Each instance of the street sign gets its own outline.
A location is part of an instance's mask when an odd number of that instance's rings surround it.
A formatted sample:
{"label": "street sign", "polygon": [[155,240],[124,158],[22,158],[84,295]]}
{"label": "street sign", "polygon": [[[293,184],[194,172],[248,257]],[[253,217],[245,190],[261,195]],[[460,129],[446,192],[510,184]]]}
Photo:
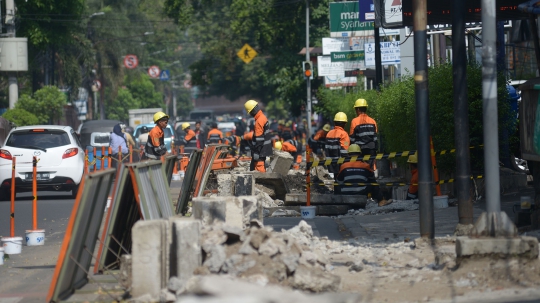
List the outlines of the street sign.
{"label": "street sign", "polygon": [[374,31],[374,22],[361,22],[359,16],[359,4],[358,0],[353,2],[333,2],[329,3],[330,29],[331,37],[349,37],[358,36],[373,35]]}
{"label": "street sign", "polygon": [[98,91],[100,90],[102,86],[100,81],[98,80],[94,80],[92,88],[93,91]]}
{"label": "street sign", "polygon": [[129,54],[131,55],[126,55],[124,59],[124,66],[129,69],[133,69],[137,67],[138,65],[138,59],[136,55],[133,55]]}
{"label": "street sign", "polygon": [[246,43],[240,50],[237,54],[239,58],[247,64],[251,62],[258,54],[251,46]]}
{"label": "street sign", "polygon": [[155,66],[150,66],[148,70],[148,75],[152,78],[159,78],[161,72],[159,67],[154,65]]}
{"label": "street sign", "polygon": [[[381,50],[381,60],[382,65],[386,65],[401,64],[400,44],[398,40],[393,42],[380,42]],[[365,66],[375,66],[375,43],[369,43],[365,45]]]}
{"label": "street sign", "polygon": [[162,72],[161,70],[160,76],[160,80],[163,81],[169,81],[170,79],[170,74],[169,70],[163,70]]}

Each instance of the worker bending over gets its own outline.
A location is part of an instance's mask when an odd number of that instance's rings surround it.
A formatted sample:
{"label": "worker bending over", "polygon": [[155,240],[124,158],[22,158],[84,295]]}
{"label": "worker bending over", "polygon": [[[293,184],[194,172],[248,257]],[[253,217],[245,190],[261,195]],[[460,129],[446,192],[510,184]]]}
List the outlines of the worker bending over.
{"label": "worker bending over", "polygon": [[273,155],[271,141],[271,132],[267,118],[265,116],[255,100],[249,100],[244,105],[247,112],[255,119],[253,135],[252,136],[251,152],[252,160],[250,166],[250,171],[256,170],[260,172],[266,172],[264,164],[267,156]]}
{"label": "worker bending over", "polygon": [[323,156],[323,152],[325,147],[325,143],[327,134],[331,129],[331,127],[329,124],[325,124],[323,127],[308,139],[308,144],[311,149],[312,149],[313,153],[319,155],[319,156]]}
{"label": "worker bending over", "polygon": [[186,153],[190,153],[197,148],[197,142],[196,135],[194,131],[190,129],[190,125],[189,122],[183,122],[181,126],[182,130],[185,132],[185,136],[183,137],[181,141],[181,145],[184,145],[184,152]]}
{"label": "worker bending over", "polygon": [[[359,145],[355,144],[351,144],[348,151],[350,157],[357,157],[357,161],[343,163],[337,176],[336,180],[339,184],[334,187],[334,193],[342,195],[370,195],[377,200],[379,206],[383,206],[392,203],[392,199],[386,200],[381,193],[373,171],[370,167],[369,164],[361,160],[362,153]],[[344,183],[351,183],[348,185],[342,184]]]}
{"label": "worker bending over", "polygon": [[241,142],[241,138],[240,136],[232,135],[231,136],[225,137],[223,139],[223,143],[229,145],[229,155],[234,156],[238,155],[239,151],[238,152]]}

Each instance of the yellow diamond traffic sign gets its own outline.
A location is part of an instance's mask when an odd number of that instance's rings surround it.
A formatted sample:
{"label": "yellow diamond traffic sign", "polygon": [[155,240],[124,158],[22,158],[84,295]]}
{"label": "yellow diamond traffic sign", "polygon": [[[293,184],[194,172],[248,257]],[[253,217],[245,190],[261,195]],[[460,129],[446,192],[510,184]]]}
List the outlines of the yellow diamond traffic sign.
{"label": "yellow diamond traffic sign", "polygon": [[237,54],[240,59],[246,63],[246,64],[251,62],[257,55],[258,54],[251,46],[246,43],[240,50]]}

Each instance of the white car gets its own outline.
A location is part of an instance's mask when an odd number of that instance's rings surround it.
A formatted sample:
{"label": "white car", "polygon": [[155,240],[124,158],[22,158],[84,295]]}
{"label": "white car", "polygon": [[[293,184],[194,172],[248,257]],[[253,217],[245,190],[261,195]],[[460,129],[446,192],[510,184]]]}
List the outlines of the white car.
{"label": "white car", "polygon": [[222,131],[224,137],[227,137],[235,134],[236,128],[236,126],[234,122],[219,122],[217,123],[219,131]]}
{"label": "white car", "polygon": [[71,191],[72,197],[76,197],[84,171],[85,152],[74,130],[68,126],[44,125],[35,125],[14,128],[9,133],[4,144],[0,149],[0,200],[9,200],[11,192],[12,172],[12,159],[16,157],[15,180],[15,193],[32,191],[33,165],[33,157],[36,156],[38,161],[36,167],[37,190],[54,191]]}

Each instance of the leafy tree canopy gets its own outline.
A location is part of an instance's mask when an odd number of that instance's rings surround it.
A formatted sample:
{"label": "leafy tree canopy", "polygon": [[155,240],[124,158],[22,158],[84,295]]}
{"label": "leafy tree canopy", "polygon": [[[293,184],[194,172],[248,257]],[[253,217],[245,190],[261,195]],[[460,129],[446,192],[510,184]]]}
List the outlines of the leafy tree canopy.
{"label": "leafy tree canopy", "polygon": [[33,114],[21,108],[14,108],[16,109],[11,109],[5,112],[2,116],[3,117],[9,121],[13,122],[16,126],[21,126],[34,125],[39,124],[39,119]]}

